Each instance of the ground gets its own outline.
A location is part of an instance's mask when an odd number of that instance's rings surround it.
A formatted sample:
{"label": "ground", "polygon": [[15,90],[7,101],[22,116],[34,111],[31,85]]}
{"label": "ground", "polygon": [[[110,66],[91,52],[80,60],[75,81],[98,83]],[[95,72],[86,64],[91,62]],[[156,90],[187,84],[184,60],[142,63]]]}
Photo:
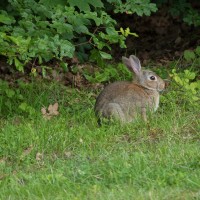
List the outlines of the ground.
{"label": "ground", "polygon": [[[170,199],[179,200],[200,199],[200,160],[199,153],[200,131],[200,117],[199,108],[191,105],[181,96],[177,96],[179,90],[175,91],[172,85],[168,89],[161,96],[161,103],[157,112],[149,116],[146,123],[139,118],[133,123],[122,125],[116,122],[103,124],[99,126],[93,110],[96,97],[101,89],[94,84],[90,84],[79,74],[58,74],[56,69],[45,79],[39,77],[27,77],[28,71],[23,75],[19,73],[14,73],[7,69],[5,60],[1,59],[0,67],[1,71],[0,78],[9,81],[10,87],[3,83],[1,88],[5,95],[0,95],[0,199],[31,199],[70,199],[92,199],[102,200],[109,199],[113,200],[128,199]],[[157,13],[150,19],[151,23],[146,19],[137,22],[131,29],[139,34],[140,38],[128,38],[128,46],[127,55],[135,53],[140,57],[143,64],[153,60],[156,65],[168,68],[168,62],[179,57],[185,49],[195,48],[199,43],[198,29],[186,27],[179,21],[172,21],[169,17],[162,18],[162,14]],[[151,24],[152,28],[151,32],[145,29],[145,23]],[[124,52],[115,51],[115,59],[119,58]],[[198,36],[193,41],[189,34]],[[159,28],[164,20],[163,29]],[[13,86],[17,91],[13,94]],[[181,32],[176,31],[182,26]]]}

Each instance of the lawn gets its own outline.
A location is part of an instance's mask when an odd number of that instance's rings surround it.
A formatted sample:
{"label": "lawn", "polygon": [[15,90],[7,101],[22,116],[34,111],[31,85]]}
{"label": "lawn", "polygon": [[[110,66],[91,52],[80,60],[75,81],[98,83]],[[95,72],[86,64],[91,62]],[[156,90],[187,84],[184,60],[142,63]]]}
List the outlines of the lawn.
{"label": "lawn", "polygon": [[[99,127],[93,111],[96,95],[100,92],[93,89],[80,89],[65,87],[57,83],[38,83],[26,84],[20,90],[24,100],[36,111],[32,113],[25,113],[20,111],[14,98],[10,100],[9,106],[5,108],[6,98],[0,97],[1,114],[0,125],[0,199],[20,200],[25,199],[70,200],[77,199],[106,200],[159,199],[179,199],[183,200],[200,199],[200,118],[198,109],[189,109],[184,105],[161,98],[161,105],[157,112],[150,116],[146,124],[139,119],[133,123],[122,125],[118,123],[103,124]],[[48,119],[41,114],[41,107],[46,107],[56,102],[59,106],[59,114]]]}

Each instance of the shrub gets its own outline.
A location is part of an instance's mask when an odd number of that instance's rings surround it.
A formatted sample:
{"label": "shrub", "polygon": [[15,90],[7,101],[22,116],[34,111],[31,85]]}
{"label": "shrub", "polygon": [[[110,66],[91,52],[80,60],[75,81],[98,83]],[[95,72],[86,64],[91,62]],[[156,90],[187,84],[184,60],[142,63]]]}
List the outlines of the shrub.
{"label": "shrub", "polygon": [[[94,54],[95,50],[104,58],[106,54],[105,51],[111,51],[111,44],[118,43],[121,48],[125,48],[125,35],[115,29],[117,23],[107,12],[110,7],[114,8],[115,12],[124,12],[135,13],[139,15],[150,15],[150,13],[156,11],[156,5],[147,0],[140,2],[136,0],[127,0],[123,3],[122,1],[114,0],[100,1],[102,0],[91,0],[79,1],[75,0],[59,1],[42,0],[38,2],[34,0],[9,0],[8,4],[5,3],[1,5],[4,10],[0,10],[0,22],[2,25],[0,28],[0,40],[1,44],[0,51],[0,55],[7,56],[9,64],[14,64],[19,71],[23,71],[26,64],[31,63],[33,67],[38,64],[40,65],[52,59],[57,59],[61,61],[65,58],[72,58],[76,55],[81,60],[87,59],[91,53]],[[129,34],[135,35],[134,34],[129,31]],[[107,58],[112,57],[109,54]]]}

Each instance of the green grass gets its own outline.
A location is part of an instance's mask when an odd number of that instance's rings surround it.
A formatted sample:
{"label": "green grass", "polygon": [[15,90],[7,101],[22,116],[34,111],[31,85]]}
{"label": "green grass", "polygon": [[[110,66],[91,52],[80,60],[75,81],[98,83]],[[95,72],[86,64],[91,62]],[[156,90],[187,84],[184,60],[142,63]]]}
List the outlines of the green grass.
{"label": "green grass", "polygon": [[[62,87],[58,84],[46,84],[38,83],[28,85],[20,90],[26,102],[36,110],[35,114],[30,115],[22,113],[18,110],[17,103],[13,100],[8,110],[3,107],[6,99],[2,98],[0,102],[1,109],[0,130],[0,199],[32,199],[45,199],[49,200],[72,199],[100,199],[104,200],[153,199],[200,199],[200,129],[199,110],[189,110],[184,106],[164,101],[158,111],[149,118],[149,122],[145,124],[139,120],[133,123],[122,126],[116,123],[102,125],[98,127],[93,111],[95,99],[95,93],[91,90],[79,90]],[[49,120],[43,119],[40,109],[58,101],[60,114]]]}

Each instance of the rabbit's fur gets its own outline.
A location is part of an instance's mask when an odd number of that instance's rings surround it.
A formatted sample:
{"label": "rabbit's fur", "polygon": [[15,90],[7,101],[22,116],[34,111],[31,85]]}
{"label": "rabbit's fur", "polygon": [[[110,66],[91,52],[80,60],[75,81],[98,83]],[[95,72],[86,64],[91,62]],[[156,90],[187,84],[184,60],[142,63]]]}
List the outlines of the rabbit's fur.
{"label": "rabbit's fur", "polygon": [[95,111],[96,115],[100,118],[114,118],[124,123],[133,121],[139,113],[146,122],[147,119],[146,114],[148,110],[152,111],[156,111],[159,105],[159,91],[163,90],[165,86],[165,82],[157,75],[153,72],[148,70],[142,70],[139,59],[136,56],[132,55],[128,58],[122,56],[123,63],[127,66],[129,70],[135,74],[135,78],[133,82],[124,81],[120,81],[112,83],[105,87],[105,89],[101,92],[97,98],[95,106]]}

